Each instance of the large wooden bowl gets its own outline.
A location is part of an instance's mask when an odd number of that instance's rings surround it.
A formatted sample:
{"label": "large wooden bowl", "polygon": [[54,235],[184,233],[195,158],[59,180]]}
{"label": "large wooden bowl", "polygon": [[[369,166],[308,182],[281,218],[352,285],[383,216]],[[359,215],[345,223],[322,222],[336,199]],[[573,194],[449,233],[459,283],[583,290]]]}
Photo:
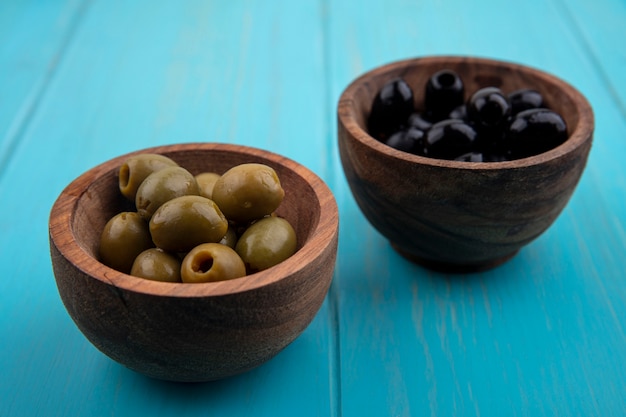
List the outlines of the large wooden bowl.
{"label": "large wooden bowl", "polygon": [[131,369],[155,378],[177,381],[204,381],[222,378],[249,370],[267,361],[293,341],[309,324],[321,306],[331,282],[336,258],[338,231],[338,211],[333,195],[321,179],[304,167],[282,156],[253,148],[224,144],[204,143],[164,146],[139,151],[164,154],[195,174],[204,171],[222,172],[235,165],[247,162],[265,163],[277,171],[286,195],[277,213],[291,222],[297,234],[299,250],[289,259],[267,270],[231,281],[197,284],[170,283],[151,281],[120,273],[98,262],[96,254],[101,231],[109,217],[129,207],[118,190],[117,170],[130,153],[108,161],[86,172],[71,183],[61,194],[51,210],[49,229],[52,264],[60,296],[68,312],[87,339],[106,355]]}
{"label": "large wooden bowl", "polygon": [[[464,272],[491,268],[510,258],[522,247],[543,233],[554,221],[568,202],[584,170],[591,145],[594,126],[593,112],[586,98],[569,84],[542,71],[512,63],[476,58],[435,56],[400,61],[377,68],[357,78],[343,91],[338,104],[338,144],[344,172],[356,202],[370,223],[389,240],[395,249],[410,259],[433,269]],[[403,77],[413,88],[417,108],[423,108],[424,86],[434,72],[447,68],[456,71],[465,82],[467,96],[483,86],[498,86],[506,93],[519,88],[535,88],[542,93],[549,107],[561,114],[567,123],[570,136],[561,146],[537,156],[506,162],[481,163],[438,160],[414,155],[393,149],[371,137],[366,130],[366,123],[373,99],[384,83],[395,77]]]}

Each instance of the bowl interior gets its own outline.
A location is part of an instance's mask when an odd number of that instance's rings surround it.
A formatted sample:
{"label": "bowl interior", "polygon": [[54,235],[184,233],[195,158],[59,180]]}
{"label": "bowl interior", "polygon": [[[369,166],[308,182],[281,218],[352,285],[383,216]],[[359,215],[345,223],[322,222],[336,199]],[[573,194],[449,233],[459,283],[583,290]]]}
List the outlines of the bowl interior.
{"label": "bowl interior", "polygon": [[[274,154],[237,146],[204,144],[198,145],[153,148],[142,152],[150,152],[159,153],[169,157],[195,175],[204,172],[215,172],[221,174],[233,166],[243,163],[263,163],[275,168],[285,192],[285,197],[277,211],[278,215],[288,220],[296,230],[298,250],[292,257],[299,263],[304,263],[306,259],[297,259],[303,255],[301,250],[310,239],[319,223],[322,210],[320,198],[315,186],[321,184],[320,180],[303,167],[290,160]],[[88,254],[92,261],[96,261],[100,236],[106,222],[113,216],[122,211],[134,211],[134,204],[123,197],[118,188],[118,168],[130,154],[113,159],[86,173],[77,182],[77,191],[65,191],[78,194],[70,221],[72,239]],[[119,273],[131,280],[140,279]],[[189,284],[177,284],[165,283],[170,286],[174,285],[189,286]],[[108,276],[114,275],[113,270],[109,270]]]}
{"label": "bowl interior", "polygon": [[451,57],[441,56],[401,61],[384,66],[367,73],[355,80],[346,90],[343,96],[350,96],[349,113],[361,130],[367,132],[367,119],[375,96],[385,83],[396,77],[401,77],[412,87],[417,109],[424,109],[424,92],[426,84],[431,75],[440,70],[449,69],[457,72],[464,82],[466,101],[478,89],[490,86],[498,87],[506,94],[521,88],[531,88],[541,92],[547,106],[561,115],[566,121],[570,136],[579,124],[581,113],[578,104],[581,100],[580,94],[568,84],[554,76],[538,70],[512,63],[477,58]]}

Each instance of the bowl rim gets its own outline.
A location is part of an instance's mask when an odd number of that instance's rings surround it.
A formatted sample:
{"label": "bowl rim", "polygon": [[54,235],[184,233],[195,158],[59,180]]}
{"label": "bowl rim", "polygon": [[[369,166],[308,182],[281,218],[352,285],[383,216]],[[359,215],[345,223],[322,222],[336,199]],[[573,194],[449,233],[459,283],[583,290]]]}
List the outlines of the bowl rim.
{"label": "bowl rim", "polygon": [[[465,170],[491,170],[515,169],[537,165],[559,158],[582,146],[592,139],[594,127],[594,115],[591,105],[583,94],[569,83],[554,75],[534,67],[510,61],[476,56],[450,55],[429,55],[397,60],[373,68],[363,73],[351,82],[340,95],[337,107],[338,123],[356,140],[362,144],[389,157],[406,162],[442,168],[451,168]],[[555,85],[574,102],[579,113],[579,121],[565,142],[555,148],[540,154],[514,160],[497,162],[476,162],[445,160],[416,155],[395,149],[375,139],[357,123],[354,117],[353,95],[363,84],[367,84],[372,77],[423,63],[443,64],[454,63],[468,63],[492,66],[504,66],[512,70],[531,74]]]}
{"label": "bowl rim", "polygon": [[[311,260],[320,257],[338,236],[338,209],[335,198],[327,184],[316,174],[306,167],[286,157],[273,152],[251,146],[217,142],[188,142],[146,148],[127,153],[108,160],[84,172],[65,187],[52,206],[49,219],[49,239],[63,257],[87,276],[117,288],[146,295],[188,298],[199,298],[229,295],[250,291],[274,284],[304,269]],[[153,281],[120,272],[103,264],[90,254],[77,242],[72,225],[77,203],[93,181],[108,173],[130,156],[142,153],[170,153],[196,151],[219,151],[252,155],[284,167],[299,176],[310,186],[321,206],[320,215],[310,232],[310,236],[301,248],[289,258],[272,268],[239,278],[225,281],[202,283],[176,283]]]}

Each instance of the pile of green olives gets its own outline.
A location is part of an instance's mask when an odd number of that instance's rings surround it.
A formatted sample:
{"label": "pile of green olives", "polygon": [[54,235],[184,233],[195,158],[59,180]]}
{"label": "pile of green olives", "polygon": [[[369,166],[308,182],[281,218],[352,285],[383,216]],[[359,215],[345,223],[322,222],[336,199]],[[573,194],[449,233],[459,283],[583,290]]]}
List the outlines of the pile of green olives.
{"label": "pile of green olives", "polygon": [[124,197],[134,203],[136,211],[125,211],[117,214],[108,220],[101,234],[98,255],[102,263],[121,272],[155,281],[194,283],[221,281],[242,277],[271,267],[290,257],[297,249],[296,231],[287,220],[276,215],[276,210],[283,200],[285,193],[275,170],[267,165],[258,163],[246,163],[235,166],[223,173],[205,172],[194,175],[171,159],[159,154],[146,153],[129,157],[120,167],[118,173],[119,190]]}

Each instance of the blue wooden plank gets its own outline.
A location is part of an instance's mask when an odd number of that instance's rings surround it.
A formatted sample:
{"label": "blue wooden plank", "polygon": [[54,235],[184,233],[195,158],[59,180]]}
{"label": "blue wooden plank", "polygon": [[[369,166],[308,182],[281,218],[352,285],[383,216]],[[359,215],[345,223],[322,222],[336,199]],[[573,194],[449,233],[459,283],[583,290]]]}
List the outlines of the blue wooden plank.
{"label": "blue wooden plank", "polygon": [[626,28],[624,24],[624,16],[626,16],[626,4],[619,0],[605,0],[594,3],[577,0],[561,1],[557,3],[565,17],[569,20],[571,25],[577,28],[577,42],[585,49],[596,65],[596,71],[604,83],[609,94],[621,112],[623,117],[626,117],[626,80],[623,75],[626,68],[626,53],[621,42],[626,36]]}
{"label": "blue wooden plank", "polygon": [[[149,8],[95,3],[85,18],[77,41],[68,47],[69,59],[61,63],[63,73],[72,73],[53,83],[42,113],[57,121],[49,127],[59,140],[67,138],[81,156],[79,169],[84,169],[108,157],[145,146],[192,141],[212,141],[259,145],[279,150],[323,175],[324,159],[310,149],[328,147],[325,101],[318,105],[325,91],[317,87],[324,78],[324,62],[321,27],[316,1],[291,6],[281,2],[271,6],[243,2],[227,6],[209,2],[194,2],[184,8],[164,2]],[[73,119],[72,126],[64,122]]]}
{"label": "blue wooden plank", "polygon": [[150,5],[119,1],[93,1],[82,17],[36,107],[0,177],[3,203],[0,219],[0,266],[3,276],[12,278],[0,281],[0,323],[4,337],[0,341],[0,368],[4,373],[0,385],[0,415],[180,415],[218,414],[272,416],[298,410],[299,415],[333,415],[333,319],[328,302],[303,335],[270,363],[232,380],[193,386],[157,382],[140,377],[105,358],[83,338],[64,311],[54,285],[48,252],[47,223],[50,206],[65,185],[85,170],[113,156],[148,146],[189,141],[221,141],[262,147],[292,157],[328,179],[325,155],[330,142],[324,83],[324,61],[318,3],[314,1],[261,4],[254,2],[157,2]]}
{"label": "blue wooden plank", "polygon": [[[0,71],[10,70],[10,81],[0,78],[0,86],[14,101],[1,101],[0,124],[18,140],[0,142],[9,157],[0,168],[0,270],[6,279],[0,280],[0,415],[203,415],[208,413],[238,415],[455,415],[462,416],[621,415],[626,407],[624,397],[626,292],[623,285],[626,246],[624,190],[626,186],[623,97],[623,56],[612,39],[622,39],[625,4],[617,0],[502,3],[496,2],[314,1],[259,4],[252,2],[157,2],[148,7],[116,1],[93,1],[83,13],[79,2],[3,2],[0,6]],[[336,281],[320,314],[303,335],[269,364],[240,377],[208,384],[182,385],[152,381],[128,371],[99,354],[76,330],[59,301],[50,271],[46,233],[48,208],[63,186],[82,171],[110,157],[140,147],[190,140],[216,140],[260,146],[281,152],[311,167],[330,183],[339,201],[341,220],[340,252]],[[334,107],[341,90],[359,73],[388,61],[418,55],[445,53],[471,54],[514,60],[555,72],[581,89],[596,110],[597,132],[589,166],[572,201],[554,227],[510,262],[492,272],[456,277],[432,273],[401,259],[365,221],[348,192],[335,149]],[[22,73],[16,50],[37,64]]]}
{"label": "blue wooden plank", "polygon": [[37,1],[5,1],[0,4],[0,83],[2,90],[0,101],[0,166],[3,166],[37,106],[56,68],[56,62],[63,53],[67,41],[71,36],[83,9],[82,1],[73,0],[42,3]]}
{"label": "blue wooden plank", "polygon": [[[626,206],[623,198],[626,121],[616,105],[598,68],[605,68],[604,49],[591,56],[587,46],[581,44],[581,24],[562,14],[564,6],[557,2],[388,2],[373,2],[367,9],[354,2],[330,2],[329,53],[333,100],[337,99],[343,88],[361,72],[393,60],[429,54],[456,54],[486,56],[520,62],[553,72],[575,85],[590,99],[597,116],[596,141],[585,176],[565,213],[548,232],[506,265],[486,273],[455,277],[429,272],[401,259],[361,216],[341,179],[335,186],[342,211],[339,263],[336,281],[340,315],[342,413],[346,415],[451,415],[462,416],[621,415],[626,407],[623,390],[626,339],[621,318],[625,315],[626,290],[623,286]],[[600,20],[591,23],[579,16],[584,28],[609,36]],[[625,21],[620,7],[606,5],[606,12],[618,13],[614,21]],[[613,72],[620,56],[611,55]]]}

